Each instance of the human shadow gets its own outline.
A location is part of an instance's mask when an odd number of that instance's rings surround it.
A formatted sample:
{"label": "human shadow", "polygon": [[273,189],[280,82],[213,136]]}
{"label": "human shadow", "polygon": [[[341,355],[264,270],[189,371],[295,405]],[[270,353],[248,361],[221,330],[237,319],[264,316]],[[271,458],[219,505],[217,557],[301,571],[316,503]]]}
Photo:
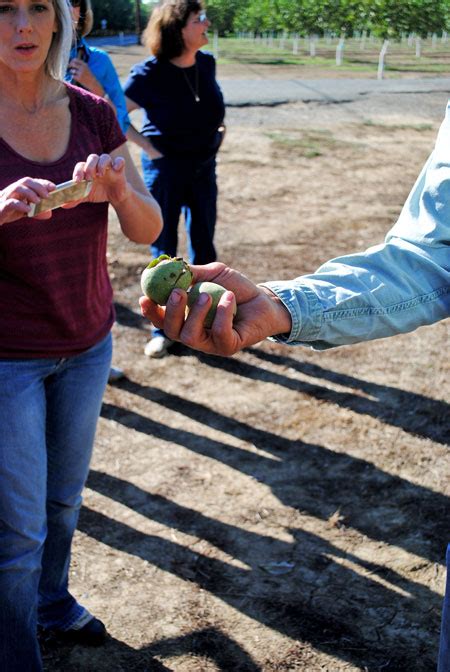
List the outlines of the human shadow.
{"label": "human shadow", "polygon": [[[209,627],[200,629],[178,637],[166,638],[155,642],[150,645],[139,650],[138,655],[151,655],[153,661],[155,660],[154,656],[165,658],[173,658],[189,654],[200,656],[214,663],[219,672],[261,672],[261,668],[255,663],[250,655],[233,639],[215,627]],[[159,672],[167,669],[158,661],[159,667],[151,668],[152,672]],[[130,649],[131,658],[136,657],[136,650]],[[121,644],[121,648],[127,645]]]}
{"label": "human shadow", "polygon": [[136,412],[105,403],[102,408],[102,416],[144,433],[187,448],[193,452],[213,458],[270,486],[275,496],[286,505],[306,512],[325,522],[338,510],[348,526],[373,539],[394,544],[431,561],[443,564],[444,552],[443,542],[448,531],[446,521],[450,498],[435,492],[377,468],[374,464],[347,454],[337,453],[322,446],[291,439],[257,428],[219,413],[203,405],[151,386],[143,386],[128,379],[119,383],[122,389],[182,414],[204,425],[248,442],[266,454],[262,455],[221,441],[203,437],[198,434],[178,428],[174,429]]}
{"label": "human shadow", "polygon": [[114,302],[117,323],[124,326],[141,330],[145,330],[148,325],[148,321],[144,319],[141,315],[132,310],[127,306],[118,302]]}
{"label": "human shadow", "polygon": [[[293,552],[293,542],[287,542],[274,537],[258,533],[219,521],[204,514],[174,502],[158,494],[152,494],[127,481],[103,472],[91,470],[87,483],[88,487],[105,496],[160,524],[186,534],[198,537],[231,556],[239,559],[250,567],[259,565],[255,562],[255,558],[274,557],[291,559]],[[423,586],[408,580],[393,570],[377,563],[359,558],[350,552],[346,552],[327,544],[318,536],[291,528],[291,533],[301,542],[303,554],[307,544],[311,549],[313,541],[316,548],[320,538],[321,554],[332,553],[336,558],[347,559],[373,575],[378,575],[398,588],[424,600],[430,600],[433,593]]]}
{"label": "human shadow", "polygon": [[[247,568],[242,568],[210,555],[201,554],[186,546],[154,535],[146,534],[96,511],[83,507],[78,528],[93,538],[121,551],[135,556],[181,579],[192,582],[252,619],[297,641],[308,642],[318,649],[353,664],[372,670],[384,669],[391,672],[409,669],[419,672],[432,671],[434,658],[429,637],[437,644],[439,618],[427,612],[427,638],[425,642],[416,611],[417,600],[426,601],[428,607],[438,612],[441,600],[436,594],[422,586],[406,580],[391,570],[389,576],[396,591],[374,580],[369,571],[364,576],[334,560],[341,557],[360,562],[356,557],[346,553],[315,535],[299,530],[290,549],[290,557],[297,576],[290,576],[288,587],[284,586],[284,576],[266,576],[258,565],[246,531],[236,528],[233,533],[238,536],[242,534],[247,545]],[[374,624],[365,630],[355,627],[369,608]],[[117,482],[108,482],[108,476],[97,474],[94,478],[109,489],[117,486]],[[173,508],[168,511],[160,510],[159,519],[172,523]],[[266,558],[276,557],[280,547],[273,549],[270,543]],[[235,662],[240,664],[244,652],[234,649]],[[126,495],[123,502],[135,506],[136,491],[129,501]],[[383,570],[375,563],[366,563],[375,572]],[[400,627],[407,619],[411,624],[408,630]],[[152,645],[146,650],[154,656],[157,649]],[[156,506],[164,508],[166,503],[160,500]],[[358,600],[352,600],[351,593],[358,595]],[[223,660],[227,666],[227,648]],[[242,669],[228,666],[225,670]],[[123,500],[123,492],[116,497]],[[201,643],[197,651],[203,652]]]}
{"label": "human shadow", "polygon": [[[287,355],[281,355],[272,353],[260,348],[253,347],[245,350],[262,361],[273,363],[282,367],[288,367],[308,376],[329,381],[342,386],[362,391],[365,395],[370,395],[371,399],[364,399],[367,403],[361,407],[361,411],[378,418],[384,422],[400,427],[405,431],[419,435],[445,445],[450,445],[450,404],[443,400],[434,399],[423,395],[386,385],[382,385],[330,370],[313,363],[301,361]],[[400,417],[403,417],[403,424],[400,424]],[[395,413],[399,418],[392,418]]]}
{"label": "human shadow", "polygon": [[418,394],[384,385],[380,385],[325,369],[317,365],[301,362],[292,357],[275,355],[256,348],[247,349],[248,352],[262,360],[270,362],[316,378],[327,380],[345,387],[363,392],[364,396],[353,391],[339,391],[304,380],[299,380],[280,373],[261,368],[237,358],[224,358],[195,352],[177,344],[171,351],[176,356],[196,356],[199,361],[208,366],[251,379],[278,385],[328,403],[349,409],[356,413],[373,417],[385,423],[399,428],[406,432],[446,445],[450,445],[450,404],[442,400],[437,400]]}
{"label": "human shadow", "polygon": [[[176,637],[171,637],[158,640],[137,650],[109,634],[103,647],[97,648],[91,648],[89,658],[89,670],[104,669],[105,658],[108,660],[108,669],[112,672],[116,670],[144,670],[150,672],[171,672],[176,668],[166,666],[160,659],[172,659],[187,655],[200,657],[214,663],[216,669],[220,672],[262,672],[260,667],[255,663],[250,655],[232,638],[216,627],[208,627],[194,630]],[[62,645],[57,652],[50,652],[46,657],[47,668],[51,665],[52,672],[64,672],[67,668],[67,658],[71,660],[72,665],[77,665],[77,652],[73,652],[73,646]]]}
{"label": "human shadow", "polygon": [[[229,556],[238,558],[246,567],[237,567],[223,559],[206,557],[183,545],[142,533],[93,511],[82,511],[81,526],[85,532],[107,544],[138,556],[186,581],[191,581],[253,619],[294,639],[308,642],[316,648],[368,670],[431,672],[435,667],[433,649],[437,649],[441,598],[431,590],[378,563],[365,561],[304,530],[290,529],[291,543],[226,524],[143,490],[121,479],[93,471],[88,483],[91,488],[164,525],[198,537]],[[124,390],[256,447],[259,453],[193,432],[168,426],[127,408],[104,404],[102,415],[136,431],[182,446],[198,454],[212,458],[269,486],[281,503],[326,522],[338,510],[345,526],[378,541],[399,547],[433,562],[443,563],[448,498],[379,469],[369,462],[316,445],[289,439],[248,425],[183,397],[125,379],[118,384]],[[303,368],[303,362],[267,360],[363,392],[375,406],[384,403],[385,395],[404,393],[310,365]],[[273,576],[262,568],[273,559],[286,561],[295,568],[294,590],[285,590],[282,577]],[[238,375],[248,375],[247,363],[238,362],[238,368],[227,369]],[[273,372],[260,370],[260,379],[272,381]],[[359,624],[370,620],[374,625],[360,628]],[[325,395],[330,390],[313,385]],[[424,631],[429,641],[422,641]]]}

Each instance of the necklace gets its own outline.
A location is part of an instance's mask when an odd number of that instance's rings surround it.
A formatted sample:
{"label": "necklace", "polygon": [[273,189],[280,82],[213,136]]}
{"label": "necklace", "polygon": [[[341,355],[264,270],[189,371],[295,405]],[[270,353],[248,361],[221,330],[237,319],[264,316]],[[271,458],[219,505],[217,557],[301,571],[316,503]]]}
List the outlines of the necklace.
{"label": "necklace", "polygon": [[193,87],[191,82],[184,68],[182,68],[182,72],[186,82],[194,98],[196,103],[200,102],[199,89],[199,79],[198,66],[195,62],[195,88]]}
{"label": "necklace", "polygon": [[48,104],[52,104],[56,99],[55,92],[52,87],[51,89],[43,94],[42,99],[37,102],[33,103],[29,105],[22,101],[19,102],[20,107],[28,114],[35,114],[41,112]]}

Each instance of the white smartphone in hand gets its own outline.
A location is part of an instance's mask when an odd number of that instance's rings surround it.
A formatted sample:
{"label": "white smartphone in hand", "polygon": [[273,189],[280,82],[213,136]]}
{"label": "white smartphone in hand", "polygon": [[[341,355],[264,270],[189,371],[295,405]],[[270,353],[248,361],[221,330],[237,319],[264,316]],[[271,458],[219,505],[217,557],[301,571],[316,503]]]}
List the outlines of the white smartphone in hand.
{"label": "white smartphone in hand", "polygon": [[77,182],[70,180],[56,186],[55,190],[50,193],[47,198],[42,199],[38,204],[31,204],[31,209],[27,217],[33,217],[40,213],[55,209],[66,203],[84,198],[89,194],[92,186],[92,181],[82,180],[84,181]]}

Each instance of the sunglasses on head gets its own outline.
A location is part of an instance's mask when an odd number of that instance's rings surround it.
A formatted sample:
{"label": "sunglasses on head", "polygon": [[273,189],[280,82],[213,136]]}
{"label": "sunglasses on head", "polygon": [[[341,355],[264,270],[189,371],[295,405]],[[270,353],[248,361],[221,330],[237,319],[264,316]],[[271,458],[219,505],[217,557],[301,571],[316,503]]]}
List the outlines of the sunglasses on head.
{"label": "sunglasses on head", "polygon": [[81,0],[71,0],[70,3],[72,7],[76,8],[81,6]]}

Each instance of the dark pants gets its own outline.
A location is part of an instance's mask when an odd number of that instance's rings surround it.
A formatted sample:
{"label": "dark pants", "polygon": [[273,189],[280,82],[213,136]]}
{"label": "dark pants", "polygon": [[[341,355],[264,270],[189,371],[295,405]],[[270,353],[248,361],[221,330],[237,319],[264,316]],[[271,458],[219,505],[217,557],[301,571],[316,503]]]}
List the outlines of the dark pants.
{"label": "dark pants", "polygon": [[447,571],[446,586],[443,605],[439,655],[438,666],[438,672],[450,672],[450,543],[447,548],[446,560],[447,562]]}
{"label": "dark pants", "polygon": [[163,253],[176,257],[178,238],[178,225],[180,216],[183,212],[188,238],[189,261],[194,264],[203,264],[215,261],[216,253],[213,242],[216,221],[217,203],[216,164],[215,157],[204,162],[181,159],[169,159],[165,157],[152,161],[143,153],[142,162],[145,184],[161,207],[164,225],[162,232],[151,248],[152,256],[156,257]]}
{"label": "dark pants", "polygon": [[[161,207],[163,220],[163,230],[151,247],[153,259],[164,253],[172,257],[177,255],[178,239],[178,227],[180,215],[184,215],[188,244],[189,262],[195,264],[205,264],[216,260],[216,252],[213,242],[217,211],[217,189],[215,156],[205,161],[182,159],[172,159],[164,157],[152,161],[146,154],[142,152],[142,165],[145,184]],[[153,334],[161,334],[161,330],[154,330]]]}

